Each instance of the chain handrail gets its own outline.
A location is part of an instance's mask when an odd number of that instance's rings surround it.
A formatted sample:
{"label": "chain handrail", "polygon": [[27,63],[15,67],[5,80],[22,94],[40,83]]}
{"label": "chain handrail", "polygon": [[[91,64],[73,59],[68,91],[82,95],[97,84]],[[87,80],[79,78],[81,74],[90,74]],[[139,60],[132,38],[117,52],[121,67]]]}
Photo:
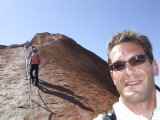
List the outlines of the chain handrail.
{"label": "chain handrail", "polygon": [[28,81],[29,89],[29,94],[30,108],[32,116],[32,120],[35,120],[33,112],[32,102],[31,97],[31,81],[29,77],[29,76],[28,72],[29,74],[28,67],[28,60],[27,55],[26,46],[24,46],[25,59],[26,67],[26,71],[27,79],[29,82]]}

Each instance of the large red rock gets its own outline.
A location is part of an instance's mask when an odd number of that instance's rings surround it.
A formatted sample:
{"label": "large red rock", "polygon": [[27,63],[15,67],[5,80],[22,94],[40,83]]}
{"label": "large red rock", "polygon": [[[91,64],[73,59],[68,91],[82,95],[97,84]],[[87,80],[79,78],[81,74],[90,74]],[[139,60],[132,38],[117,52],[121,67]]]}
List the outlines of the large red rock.
{"label": "large red rock", "polygon": [[[72,39],[64,35],[57,34],[43,33],[37,33],[30,42],[30,44],[36,44],[41,57],[41,64],[39,72],[39,79],[40,79],[38,87],[31,85],[31,90],[33,110],[34,118],[37,120],[91,120],[101,113],[112,107],[112,104],[118,100],[118,93],[111,79],[107,65],[107,63],[95,54],[79,45]],[[3,60],[0,65],[3,66],[0,73],[2,90],[1,88],[0,96],[3,100],[0,110],[0,119],[9,118],[17,118],[22,119],[31,120],[32,118],[30,111],[28,88],[28,80],[26,80],[24,52],[22,46],[17,48],[11,48],[5,49],[1,52],[0,56],[2,59],[2,52],[3,54]],[[13,93],[12,100],[8,95]],[[50,38],[54,38],[54,41],[49,41]],[[1,109],[7,108],[7,112]],[[18,101],[13,104],[10,103],[14,101]],[[14,70],[13,73],[9,72],[10,70]],[[40,44],[43,39],[43,45]],[[16,91],[15,88],[16,84],[17,86]]]}

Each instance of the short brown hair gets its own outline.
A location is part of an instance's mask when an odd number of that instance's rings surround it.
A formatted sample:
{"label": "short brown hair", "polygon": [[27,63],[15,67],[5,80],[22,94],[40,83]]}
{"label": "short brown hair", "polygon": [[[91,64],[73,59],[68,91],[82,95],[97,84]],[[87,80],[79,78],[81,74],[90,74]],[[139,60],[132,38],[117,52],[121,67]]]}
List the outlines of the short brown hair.
{"label": "short brown hair", "polygon": [[141,46],[144,51],[144,52],[150,59],[151,64],[153,60],[152,46],[147,36],[139,34],[140,33],[136,33],[136,31],[132,30],[125,30],[120,33],[115,34],[110,40],[108,43],[107,48],[108,60],[109,64],[111,64],[110,53],[114,46],[115,46],[121,43],[128,42],[132,42],[140,46]]}

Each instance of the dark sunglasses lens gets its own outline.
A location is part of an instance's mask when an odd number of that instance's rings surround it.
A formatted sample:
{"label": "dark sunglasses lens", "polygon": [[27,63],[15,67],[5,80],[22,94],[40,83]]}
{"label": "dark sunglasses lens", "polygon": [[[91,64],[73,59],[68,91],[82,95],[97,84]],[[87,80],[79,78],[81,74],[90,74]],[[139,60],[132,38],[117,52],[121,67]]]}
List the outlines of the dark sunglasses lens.
{"label": "dark sunglasses lens", "polygon": [[137,56],[135,57],[130,59],[129,62],[132,66],[136,66],[142,64],[146,61],[146,56],[144,55],[139,55],[141,56]]}
{"label": "dark sunglasses lens", "polygon": [[118,62],[113,64],[112,64],[111,68],[113,69],[111,70],[119,71],[125,68],[125,63],[123,62]]}

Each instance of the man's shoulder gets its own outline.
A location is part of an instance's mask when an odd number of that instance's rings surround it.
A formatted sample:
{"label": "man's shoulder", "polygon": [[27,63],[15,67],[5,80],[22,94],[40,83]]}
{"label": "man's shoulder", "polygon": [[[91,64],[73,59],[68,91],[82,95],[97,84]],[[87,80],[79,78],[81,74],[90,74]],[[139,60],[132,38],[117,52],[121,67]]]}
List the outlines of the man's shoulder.
{"label": "man's shoulder", "polygon": [[36,52],[36,55],[39,55],[39,52]]}
{"label": "man's shoulder", "polygon": [[98,117],[97,117],[92,120],[103,120],[103,114],[99,114]]}

